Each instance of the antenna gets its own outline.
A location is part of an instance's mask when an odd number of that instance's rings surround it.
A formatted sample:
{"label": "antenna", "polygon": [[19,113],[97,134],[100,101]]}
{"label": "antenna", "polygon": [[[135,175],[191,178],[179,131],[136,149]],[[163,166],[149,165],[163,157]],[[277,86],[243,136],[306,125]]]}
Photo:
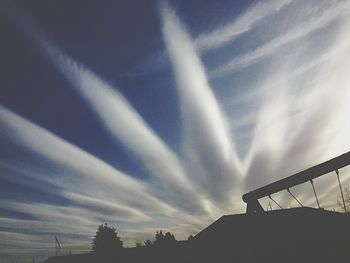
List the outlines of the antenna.
{"label": "antenna", "polygon": [[55,254],[57,257],[60,251],[60,243],[56,235],[55,236]]}

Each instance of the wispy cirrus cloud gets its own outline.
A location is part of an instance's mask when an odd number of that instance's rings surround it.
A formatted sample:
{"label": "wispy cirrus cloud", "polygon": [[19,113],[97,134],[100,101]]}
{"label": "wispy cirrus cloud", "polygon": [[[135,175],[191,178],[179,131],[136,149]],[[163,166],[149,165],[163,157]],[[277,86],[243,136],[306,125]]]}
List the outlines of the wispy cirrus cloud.
{"label": "wispy cirrus cloud", "polygon": [[[265,101],[258,116],[251,149],[248,155],[246,164],[247,170],[245,182],[246,190],[251,190],[259,186],[305,169],[311,166],[336,156],[348,150],[350,146],[349,141],[342,136],[350,130],[345,120],[350,114],[349,107],[346,102],[350,95],[348,87],[349,79],[346,74],[350,57],[350,52],[347,35],[349,27],[349,20],[345,17],[339,17],[339,25],[336,32],[332,35],[333,39],[327,48],[320,50],[318,55],[309,61],[309,50],[303,50],[301,55],[296,51],[288,55],[297,57],[297,63],[285,60],[284,67],[275,67],[272,62],[270,72],[275,73],[267,75],[265,83],[261,83],[260,87],[264,92]],[[315,201],[311,191],[303,195],[303,201],[310,204],[310,200]],[[320,180],[318,187],[323,191],[327,190],[327,183]],[[329,196],[339,189],[334,189],[330,192],[326,191]],[[273,59],[280,61],[281,53]],[[285,197],[280,202],[288,202]],[[349,178],[348,172],[343,179]],[[313,42],[310,38],[305,40]],[[283,53],[284,58],[289,57]]]}
{"label": "wispy cirrus cloud", "polygon": [[[122,172],[103,161],[46,130],[0,106],[0,141],[11,145],[11,152],[1,151],[0,175],[2,179],[33,187],[45,193],[52,194],[69,204],[51,204],[49,200],[32,200],[28,202],[10,199],[1,201],[0,208],[24,214],[30,218],[0,216],[0,225],[8,229],[0,234],[14,246],[0,250],[1,254],[13,255],[20,248],[27,252],[25,244],[32,243],[31,251],[47,255],[48,247],[40,246],[58,233],[69,247],[77,251],[89,251],[90,241],[97,225],[103,222],[108,222],[118,227],[118,232],[127,244],[133,246],[135,241],[152,238],[155,231],[161,228],[173,231],[178,239],[184,239],[189,235],[197,232],[223,214],[241,212],[243,207],[239,194],[284,177],[347,151],[350,147],[348,136],[350,132],[349,80],[348,73],[350,57],[348,34],[350,27],[348,18],[342,14],[348,11],[346,1],[334,1],[328,10],[321,8],[320,16],[308,18],[316,22],[287,26],[286,34],[264,43],[242,62],[242,70],[250,71],[246,66],[268,56],[274,60],[263,69],[265,78],[252,84],[258,86],[247,97],[256,112],[248,116],[243,109],[249,103],[241,97],[236,98],[243,112],[242,117],[237,120],[230,114],[224,115],[221,108],[223,101],[216,97],[208,81],[208,75],[197,53],[212,48],[219,48],[244,33],[249,33],[258,21],[283,10],[291,1],[259,2],[229,26],[203,34],[197,39],[192,39],[171,8],[162,6],[163,35],[169,57],[174,70],[182,117],[185,158],[181,158],[166,145],[119,92],[81,64],[75,61],[36,35],[34,42],[41,47],[44,43],[46,52],[100,119],[102,125],[132,153],[139,159],[153,177],[148,181],[140,181]],[[228,131],[228,122],[233,126],[243,126],[249,123],[252,127],[248,132],[252,133],[251,146],[245,160],[241,161],[237,156],[234,137]],[[319,179],[315,183],[322,204],[328,208],[339,193],[335,183]],[[309,184],[292,189],[304,204],[315,206],[315,201]],[[329,48],[321,49],[309,35],[318,31],[335,40],[329,42]],[[288,207],[293,201],[286,193],[280,193],[275,196],[282,205]],[[283,46],[294,41],[304,48],[283,50]],[[341,178],[346,186],[349,182],[350,172],[341,170]],[[323,30],[333,21],[337,21],[332,34]],[[244,87],[239,87],[238,96],[245,92]],[[325,203],[326,194],[334,199]],[[157,189],[159,181],[163,184],[161,190]],[[80,237],[71,237],[70,233],[76,233]],[[311,58],[310,53],[316,54]]]}
{"label": "wispy cirrus cloud", "polygon": [[[282,8],[287,6],[293,2],[293,0],[285,0],[277,1],[269,0],[255,3],[248,7],[245,12],[224,25],[220,25],[209,31],[201,33],[193,39],[192,44],[197,52],[203,54],[209,50],[218,49],[227,44],[231,43],[244,34],[255,28],[261,20],[265,19],[274,14],[278,13]],[[147,74],[151,71],[158,71],[168,65],[168,63],[166,51],[162,50],[156,52],[145,58],[143,58],[137,66],[135,71],[130,74],[135,76]]]}
{"label": "wispy cirrus cloud", "polygon": [[252,29],[259,21],[271,15],[279,12],[281,8],[289,4],[294,0],[285,0],[279,1],[270,0],[258,2],[249,7],[245,12],[231,22],[224,25],[220,26],[209,32],[203,33],[196,37],[194,41],[195,48],[199,52],[204,52],[210,49],[219,48],[224,45],[235,40],[236,38]]}
{"label": "wispy cirrus cloud", "polygon": [[[32,177],[38,176],[38,178],[47,182],[52,182],[62,187],[67,186],[74,185],[83,189],[83,185],[73,184],[78,182],[85,185],[87,191],[94,182],[98,182],[106,185],[110,185],[118,189],[120,200],[133,200],[128,197],[123,197],[123,194],[129,193],[133,193],[135,201],[142,199],[147,199],[152,197],[147,192],[147,186],[144,184],[114,168],[101,160],[72,144],[60,138],[48,131],[24,119],[3,107],[0,107],[0,121],[3,128],[1,132],[2,139],[13,143],[18,147],[23,148],[37,155],[41,158],[49,161],[49,165],[44,169],[52,169],[50,174],[46,176],[43,174],[33,173]],[[63,171],[59,175],[65,177],[55,178],[57,171],[54,166],[60,167]],[[23,160],[12,160],[15,164],[18,161],[19,166],[26,164]],[[4,159],[11,159],[11,155],[5,153]],[[71,176],[71,174],[76,174],[76,176]]]}
{"label": "wispy cirrus cloud", "polygon": [[[40,162],[31,162],[35,159],[22,157],[24,155],[19,155],[14,159],[10,152],[1,153],[3,160],[0,167],[15,171],[17,177],[29,178],[41,182],[43,190],[48,185],[53,185],[59,188],[57,193],[73,201],[83,203],[90,206],[94,203],[105,201],[104,206],[110,206],[112,202],[116,202],[115,206],[134,215],[138,209],[138,214],[145,211],[162,215],[171,214],[177,211],[169,205],[153,196],[152,197],[151,186],[141,182],[121,172],[94,156],[45,130],[2,107],[0,109],[0,120],[2,128],[0,135],[2,140],[12,143],[12,148],[18,152],[24,149],[40,160]],[[12,174],[3,172],[1,176],[5,179],[11,179]],[[21,178],[16,178],[19,183]],[[88,197],[94,194],[94,198]]]}
{"label": "wispy cirrus cloud", "polygon": [[202,207],[201,200],[199,194],[194,192],[189,180],[181,163],[177,156],[152,129],[120,93],[110,85],[98,77],[92,72],[70,58],[45,41],[44,47],[51,59],[67,78],[76,90],[89,104],[99,118],[102,124],[110,134],[124,144],[124,145],[146,168],[150,177],[162,183],[166,196],[160,194],[170,202],[185,209],[192,211],[201,211]]}
{"label": "wispy cirrus cloud", "polygon": [[312,17],[308,17],[307,21],[303,21],[294,25],[286,32],[258,47],[254,50],[238,56],[230,60],[224,64],[218,69],[213,71],[212,76],[217,77],[221,75],[236,71],[249,66],[259,61],[268,56],[272,55],[282,47],[307,35],[317,30],[321,29],[343,16],[346,16],[349,12],[349,3],[345,1],[331,4],[316,8]]}
{"label": "wispy cirrus cloud", "polygon": [[[143,119],[142,117],[122,95],[111,85],[99,77],[80,63],[74,60],[60,50],[44,37],[39,27],[20,12],[23,16],[18,16],[17,13],[12,13],[15,21],[25,32],[31,40],[51,61],[63,74],[68,80],[76,91],[87,101],[89,105],[94,111],[102,124],[111,135],[122,143],[140,162],[146,168],[151,179],[158,182],[158,187],[153,188],[153,193],[164,199],[174,205],[191,212],[206,213],[201,200],[200,193],[195,192],[178,157]],[[159,183],[162,185],[163,189],[159,188]]]}
{"label": "wispy cirrus cloud", "polygon": [[[207,221],[209,217],[205,214],[198,217],[183,212],[154,196],[153,189],[149,184],[143,183],[119,171],[101,160],[40,127],[2,107],[0,107],[0,121],[2,128],[0,135],[1,140],[11,144],[12,151],[0,153],[2,160],[0,164],[1,178],[21,184],[27,185],[34,181],[34,185],[38,190],[49,193],[68,200],[69,204],[52,204],[48,201],[30,201],[2,200],[0,208],[28,215],[31,219],[21,219],[14,217],[1,217],[0,222],[2,227],[20,232],[43,234],[56,233],[67,234],[74,233],[87,237],[92,236],[97,225],[103,222],[117,224],[121,227],[127,228],[132,225],[135,232],[150,237],[161,224],[168,228],[172,224],[199,224],[201,216]],[[50,193],[52,186],[56,187],[54,192]],[[11,152],[19,153],[14,158]],[[144,225],[155,231],[150,232]],[[21,154],[25,149],[26,155]],[[90,243],[86,243],[86,250]],[[126,243],[131,246],[134,243]]]}
{"label": "wispy cirrus cloud", "polygon": [[227,192],[232,190],[235,184],[239,181],[241,176],[240,169],[240,164],[235,151],[233,143],[227,131],[226,121],[215,97],[209,85],[204,68],[196,52],[191,40],[184,27],[180,22],[173,11],[168,5],[164,4],[161,8],[162,19],[163,23],[163,36],[174,71],[180,100],[180,105],[183,124],[183,132],[185,149],[190,161],[189,165],[192,169],[191,174],[196,175],[195,179],[197,184],[215,200],[218,202],[228,201]]}

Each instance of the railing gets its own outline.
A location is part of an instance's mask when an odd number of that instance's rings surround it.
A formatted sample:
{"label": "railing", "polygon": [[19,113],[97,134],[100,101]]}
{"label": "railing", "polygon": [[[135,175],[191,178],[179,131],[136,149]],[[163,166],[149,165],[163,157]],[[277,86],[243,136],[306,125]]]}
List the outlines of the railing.
{"label": "railing", "polygon": [[279,206],[281,206],[270,196],[273,194],[285,190],[301,205],[300,201],[294,196],[290,190],[291,187],[304,183],[309,181],[311,183],[318,207],[320,208],[319,202],[313,183],[313,179],[329,173],[335,171],[336,173],[344,207],[346,213],[346,207],[343,194],[341,183],[339,178],[339,174],[338,170],[346,166],[350,165],[350,152],[346,153],[322,163],[290,176],[267,185],[247,193],[242,196],[243,201],[247,204],[247,213],[254,213],[265,212],[258,200],[259,199],[267,196],[274,202]]}

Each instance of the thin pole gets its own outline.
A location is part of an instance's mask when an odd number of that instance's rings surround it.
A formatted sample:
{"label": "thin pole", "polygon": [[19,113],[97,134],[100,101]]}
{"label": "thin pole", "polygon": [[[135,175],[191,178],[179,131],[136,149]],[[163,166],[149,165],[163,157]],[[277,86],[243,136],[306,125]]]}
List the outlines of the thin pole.
{"label": "thin pole", "polygon": [[310,182],[312,186],[313,190],[317,203],[318,207],[321,208],[319,202],[316,192],[314,186],[313,181],[311,178]]}
{"label": "thin pole", "polygon": [[346,206],[345,202],[342,188],[339,176],[339,171],[337,170],[335,170],[337,177],[338,182],[340,190],[343,203],[344,207],[344,212],[347,212]]}
{"label": "thin pole", "polygon": [[279,208],[283,209],[283,207],[276,202],[271,196],[270,194],[269,197]]}
{"label": "thin pole", "polygon": [[303,207],[303,205],[291,192],[289,188],[287,188],[288,193],[298,202],[301,207]]}
{"label": "thin pole", "polygon": [[55,253],[56,251],[56,255],[57,257],[60,251],[60,244],[58,239],[56,235],[55,236],[55,251],[56,249]]}

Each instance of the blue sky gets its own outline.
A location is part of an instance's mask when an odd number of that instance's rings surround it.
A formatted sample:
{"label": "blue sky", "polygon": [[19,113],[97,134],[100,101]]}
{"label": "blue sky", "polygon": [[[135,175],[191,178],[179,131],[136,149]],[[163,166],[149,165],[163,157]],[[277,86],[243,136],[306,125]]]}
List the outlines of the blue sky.
{"label": "blue sky", "polygon": [[[350,43],[348,39],[350,2],[345,0],[323,1],[310,0],[224,1],[194,1],[2,1],[0,11],[0,30],[2,37],[0,44],[0,146],[0,259],[6,262],[11,259],[28,261],[53,255],[53,235],[58,235],[62,245],[62,253],[88,251],[98,224],[106,222],[115,226],[127,246],[133,246],[136,241],[152,238],[156,230],[163,229],[173,232],[178,239],[185,239],[224,214],[241,213],[245,208],[240,196],[245,192],[346,152],[350,150],[350,107],[348,102],[350,98]],[[316,181],[322,206],[332,208],[338,196],[336,181],[332,178]],[[315,201],[307,184],[293,190],[306,205],[315,206]],[[289,196],[282,193],[275,197],[284,207],[296,205]],[[340,172],[345,185],[349,178],[347,168]]]}

